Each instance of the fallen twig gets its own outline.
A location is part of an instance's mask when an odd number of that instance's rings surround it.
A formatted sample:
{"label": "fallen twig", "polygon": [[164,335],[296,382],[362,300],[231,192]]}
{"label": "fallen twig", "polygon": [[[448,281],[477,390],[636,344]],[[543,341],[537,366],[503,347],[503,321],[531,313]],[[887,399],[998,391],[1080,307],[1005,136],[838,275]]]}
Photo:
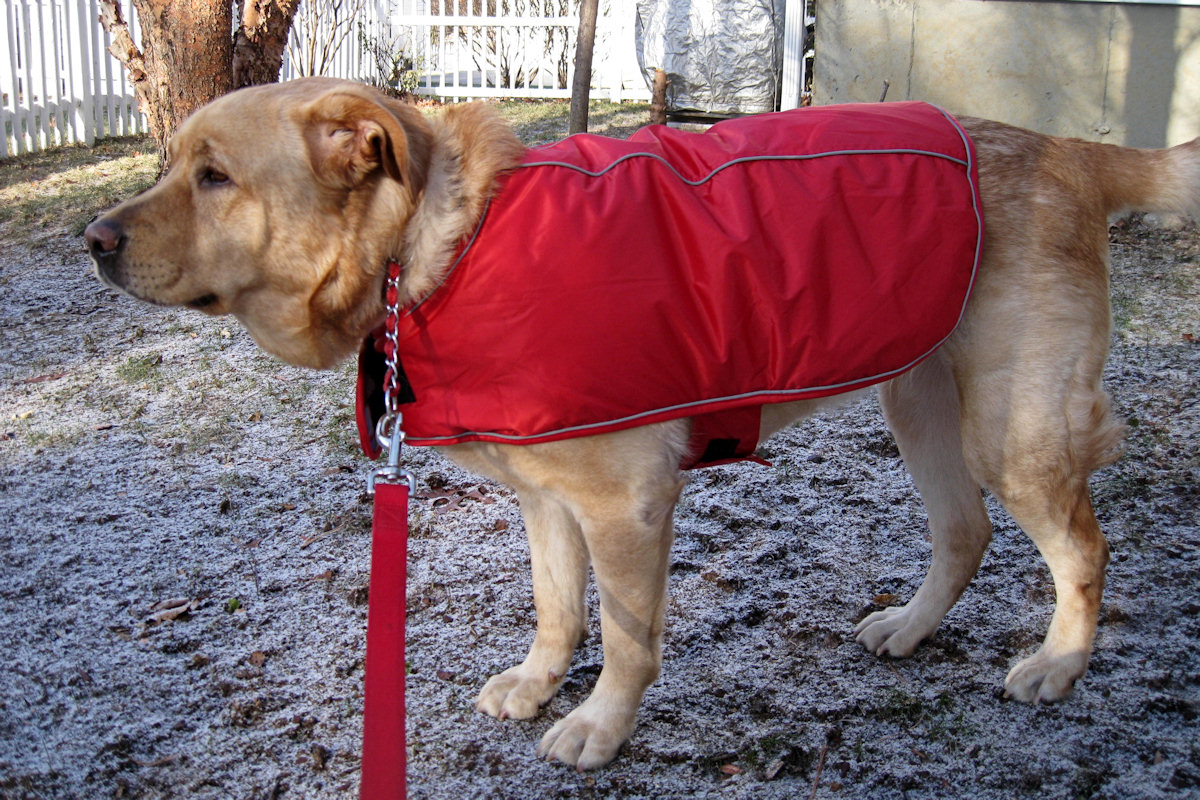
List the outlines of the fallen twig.
{"label": "fallen twig", "polygon": [[809,799],[812,800],[816,797],[823,769],[824,762],[828,751],[828,744],[823,744],[820,750],[817,767]]}

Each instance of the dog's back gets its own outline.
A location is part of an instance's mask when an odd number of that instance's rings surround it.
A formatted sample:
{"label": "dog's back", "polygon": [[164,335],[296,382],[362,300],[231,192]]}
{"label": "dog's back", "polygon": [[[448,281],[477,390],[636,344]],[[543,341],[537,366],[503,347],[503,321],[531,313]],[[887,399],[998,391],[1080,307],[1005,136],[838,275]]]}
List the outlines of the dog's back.
{"label": "dog's back", "polygon": [[981,153],[980,166],[993,180],[983,182],[995,189],[1023,192],[1034,189],[1032,209],[1037,213],[1062,213],[1069,211],[1107,217],[1133,211],[1183,214],[1200,220],[1200,138],[1168,149],[1143,149],[1054,137],[992,121],[973,118],[961,119]]}

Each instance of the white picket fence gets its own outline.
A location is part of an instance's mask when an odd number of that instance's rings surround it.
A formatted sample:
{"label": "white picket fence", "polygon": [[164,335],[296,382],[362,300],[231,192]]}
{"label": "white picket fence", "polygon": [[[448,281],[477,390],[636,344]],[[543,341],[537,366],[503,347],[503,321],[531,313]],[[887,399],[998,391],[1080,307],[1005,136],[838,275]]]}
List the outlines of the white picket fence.
{"label": "white picket fence", "polygon": [[[410,58],[411,89],[418,93],[446,98],[500,97],[563,98],[570,97],[578,16],[578,0],[392,0],[397,4],[391,19],[392,37]],[[650,92],[637,60],[635,45],[636,0],[600,0],[590,96],[614,100],[650,100]],[[784,66],[781,78],[780,106],[784,109],[799,107],[813,53],[806,46],[806,28],[815,23],[814,0],[778,0],[784,11]]]}
{"label": "white picket fence", "polygon": [[[296,17],[281,79],[319,73],[368,82],[390,81],[416,93],[451,99],[482,97],[569,98],[572,79],[578,0],[306,0]],[[111,40],[100,24],[98,0],[5,0],[0,24],[0,90],[4,102],[0,108],[0,158],[69,143],[93,143],[96,139],[144,132],[145,121],[122,65],[107,50]],[[593,98],[649,100],[649,92],[637,66],[634,48],[634,0],[602,0],[593,65]],[[811,19],[807,0],[788,2],[785,52],[784,107],[791,107],[789,87],[803,85],[803,71],[797,78],[794,41]],[[130,0],[120,0],[135,43],[140,32]]]}
{"label": "white picket fence", "polygon": [[[452,98],[477,97],[568,97],[579,0],[314,0],[303,5],[297,15],[281,79],[319,73],[371,82],[391,77],[417,93]],[[111,40],[100,24],[98,0],[5,0],[0,24],[0,92],[4,93],[0,114],[0,158],[70,143],[93,143],[95,139],[144,132],[146,123],[121,63],[107,51]],[[632,48],[632,0],[611,0],[618,11],[602,17],[595,74],[615,79],[615,85],[601,87],[599,95],[620,99],[649,97],[636,70]],[[137,20],[129,0],[121,0],[135,42],[140,41]],[[626,44],[617,67],[609,41]],[[608,19],[628,19],[628,23],[609,23]],[[402,54],[389,65],[389,57]]]}
{"label": "white picket fence", "polygon": [[[579,0],[400,0],[391,21],[404,52],[410,57],[415,92],[447,98],[501,97],[568,98],[573,79]],[[649,92],[637,66],[633,30],[635,9],[633,0],[605,0],[601,3],[593,65],[593,97],[617,101],[632,99],[649,100]]]}
{"label": "white picket fence", "polygon": [[[0,157],[71,143],[93,143],[96,139],[145,132],[146,121],[138,109],[134,89],[119,61],[106,50],[112,41],[99,22],[100,11],[97,0],[4,0],[4,12],[0,20],[0,91],[3,101],[0,111]],[[381,0],[318,0],[298,12],[282,77],[319,73],[370,81],[375,69],[362,44],[380,38],[380,31],[389,26],[390,5]],[[121,0],[124,18],[129,21],[133,40],[140,42],[140,29],[129,0]]]}
{"label": "white picket fence", "polygon": [[4,54],[0,62],[0,88],[3,98],[0,120],[4,135],[0,140],[0,157],[75,142],[91,143],[99,137],[143,132],[145,124],[121,65],[104,50],[109,44],[99,23],[99,9],[95,0],[4,0],[4,14],[0,24]]}
{"label": "white picket fence", "polygon": [[281,80],[313,75],[325,75],[372,83],[378,79],[379,66],[373,56],[375,50],[394,43],[390,18],[394,0],[304,0],[293,21],[288,48],[280,75]]}

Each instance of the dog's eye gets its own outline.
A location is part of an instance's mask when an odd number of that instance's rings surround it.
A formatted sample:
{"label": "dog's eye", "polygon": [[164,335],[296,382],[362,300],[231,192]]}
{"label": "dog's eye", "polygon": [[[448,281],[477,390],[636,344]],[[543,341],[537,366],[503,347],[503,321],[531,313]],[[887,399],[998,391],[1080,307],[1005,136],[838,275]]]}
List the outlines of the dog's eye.
{"label": "dog's eye", "polygon": [[230,179],[228,175],[214,168],[206,168],[200,172],[200,184],[207,186],[223,186],[230,183]]}

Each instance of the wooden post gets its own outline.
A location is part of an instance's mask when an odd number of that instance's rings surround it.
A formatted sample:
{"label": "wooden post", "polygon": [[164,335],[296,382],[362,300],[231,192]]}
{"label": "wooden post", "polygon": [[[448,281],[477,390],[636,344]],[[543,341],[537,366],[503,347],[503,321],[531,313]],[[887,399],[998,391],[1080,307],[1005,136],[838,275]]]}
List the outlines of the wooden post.
{"label": "wooden post", "polygon": [[575,60],[575,70],[572,88],[569,131],[570,134],[587,132],[588,111],[598,0],[581,0],[580,9],[580,17]]}
{"label": "wooden post", "polygon": [[667,124],[666,98],[666,91],[668,83],[667,75],[663,69],[656,69],[653,85],[650,112],[650,124]]}

